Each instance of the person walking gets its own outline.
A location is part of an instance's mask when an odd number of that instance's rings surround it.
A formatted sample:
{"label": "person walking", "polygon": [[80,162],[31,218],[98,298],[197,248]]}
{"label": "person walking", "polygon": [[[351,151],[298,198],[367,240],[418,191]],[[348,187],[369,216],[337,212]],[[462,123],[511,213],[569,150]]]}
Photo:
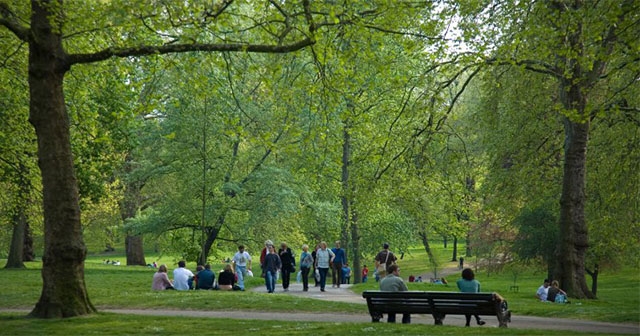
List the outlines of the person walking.
{"label": "person walking", "polygon": [[[408,291],[408,289],[402,278],[399,275],[400,269],[397,264],[392,264],[387,268],[388,275],[383,278],[380,282],[379,286],[381,291],[391,291],[395,292],[400,291]],[[396,313],[389,313],[387,317],[387,323],[396,323]],[[403,313],[402,324],[409,324],[411,321],[411,316],[407,313]]]}
{"label": "person walking", "polygon": [[[460,292],[467,293],[475,293],[480,292],[480,283],[475,279],[475,275],[472,269],[466,267],[462,272],[462,278],[457,281],[457,286]],[[471,314],[465,314],[466,322],[465,326],[468,327],[470,326]],[[478,315],[474,315],[478,325],[484,325],[486,321],[482,321]]]}
{"label": "person walking", "polygon": [[343,267],[347,262],[345,250],[341,248],[341,244],[340,240],[335,242],[335,247],[331,249],[334,255],[335,255],[332,268],[332,287],[336,287],[340,288],[340,284],[342,283],[343,275]]}
{"label": "person walking", "polygon": [[275,283],[277,279],[277,272],[281,269],[282,265],[281,259],[276,252],[274,245],[268,245],[268,253],[266,253],[263,264],[263,270],[265,274],[265,283],[268,293],[273,293],[275,289]]}
{"label": "person walking", "polygon": [[365,283],[367,282],[368,278],[369,269],[368,269],[367,265],[364,265],[362,271],[362,282]]}
{"label": "person walking", "polygon": [[312,254],[308,252],[309,247],[306,243],[302,247],[303,251],[300,256],[300,269],[303,286],[303,291],[308,291],[309,273],[314,261]]}
{"label": "person walking", "polygon": [[262,277],[266,276],[265,275],[264,261],[266,256],[269,252],[269,246],[273,246],[273,242],[270,240],[266,240],[263,248],[261,251],[260,260],[260,265],[262,272]]}
{"label": "person walking", "polygon": [[383,246],[383,250],[378,253],[375,258],[375,264],[377,275],[380,279],[384,278],[386,275],[388,267],[396,262],[397,258],[389,249],[389,244],[384,242]]}
{"label": "person walking", "polygon": [[327,243],[323,241],[320,244],[320,248],[316,252],[316,259],[315,261],[316,269],[318,269],[320,275],[320,279],[319,283],[321,292],[325,292],[326,278],[330,266],[333,262],[335,256],[331,250],[327,248]]}
{"label": "person walking", "polygon": [[282,263],[281,272],[283,289],[285,292],[289,291],[290,277],[291,273],[295,273],[295,258],[292,251],[285,242],[282,242],[279,251],[278,249],[278,254]]}
{"label": "person walking", "polygon": [[315,247],[311,254],[314,261],[312,271],[314,282],[314,287],[318,287],[319,285],[319,279],[320,279],[319,275],[319,271],[318,270],[318,275],[316,275],[316,269],[317,271],[315,259],[316,261],[317,259],[317,252],[320,248],[320,244],[318,242]]}
{"label": "person walking", "polygon": [[232,259],[235,269],[235,273],[238,279],[238,285],[241,291],[245,289],[244,282],[244,278],[247,273],[247,269],[251,271],[251,257],[245,250],[243,245],[239,245],[238,250]]}

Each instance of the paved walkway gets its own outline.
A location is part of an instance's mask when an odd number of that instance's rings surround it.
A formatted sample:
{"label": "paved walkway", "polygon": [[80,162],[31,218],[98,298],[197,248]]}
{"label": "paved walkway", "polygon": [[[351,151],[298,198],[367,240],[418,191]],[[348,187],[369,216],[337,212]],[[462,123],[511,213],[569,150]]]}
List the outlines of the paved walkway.
{"label": "paved walkway", "polygon": [[[640,325],[611,323],[588,321],[583,320],[550,318],[513,315],[508,328],[562,330],[613,334],[631,334],[640,335]],[[288,292],[284,292],[280,284],[276,287],[276,291],[274,295],[285,294],[312,298],[322,300],[356,303],[366,305],[366,300],[349,289],[350,285],[343,285],[339,288],[333,288],[329,285],[324,292],[320,292],[319,287],[310,287],[309,292],[302,292],[302,284],[292,283]],[[332,321],[341,322],[372,322],[368,313],[360,314],[337,314],[283,313],[282,320]],[[464,327],[465,321],[464,316],[451,315],[446,317],[444,324]],[[428,324],[432,325],[434,321],[430,315],[412,315],[412,323]],[[498,328],[497,318],[485,317],[486,325],[482,328]],[[264,314],[252,312],[249,317],[259,319],[274,319],[273,313]],[[262,286],[253,289],[254,291],[266,293],[266,287]]]}

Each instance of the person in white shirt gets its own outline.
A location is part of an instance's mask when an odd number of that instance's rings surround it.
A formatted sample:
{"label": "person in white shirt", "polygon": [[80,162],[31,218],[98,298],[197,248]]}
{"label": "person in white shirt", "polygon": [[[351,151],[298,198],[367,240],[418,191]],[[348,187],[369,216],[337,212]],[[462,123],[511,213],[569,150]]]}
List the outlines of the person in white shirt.
{"label": "person in white shirt", "polygon": [[251,271],[251,257],[244,249],[244,245],[238,245],[238,252],[234,255],[232,260],[235,266],[235,273],[238,279],[238,285],[242,291],[245,289],[244,282],[244,278],[247,273],[247,269]]}
{"label": "person in white shirt", "polygon": [[176,290],[189,290],[189,279],[194,277],[194,274],[189,270],[185,268],[186,264],[185,261],[180,260],[177,265],[180,266],[173,271],[174,279],[173,285]]}
{"label": "person in white shirt", "polygon": [[549,288],[550,282],[548,279],[544,279],[544,283],[538,289],[536,293],[536,296],[539,300],[544,302],[547,301],[548,292]]}

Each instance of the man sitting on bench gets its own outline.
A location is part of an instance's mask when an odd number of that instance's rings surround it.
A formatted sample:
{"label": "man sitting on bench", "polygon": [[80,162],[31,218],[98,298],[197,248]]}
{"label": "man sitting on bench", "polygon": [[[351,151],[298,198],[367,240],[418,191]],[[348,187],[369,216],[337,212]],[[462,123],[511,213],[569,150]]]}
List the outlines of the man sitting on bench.
{"label": "man sitting on bench", "polygon": [[[383,278],[380,282],[380,291],[408,291],[407,286],[399,275],[400,269],[397,264],[393,264],[387,267],[387,276]],[[387,323],[396,323],[396,313],[389,313],[387,319]],[[410,314],[407,313],[403,314],[402,323],[405,324],[409,324],[411,320]]]}

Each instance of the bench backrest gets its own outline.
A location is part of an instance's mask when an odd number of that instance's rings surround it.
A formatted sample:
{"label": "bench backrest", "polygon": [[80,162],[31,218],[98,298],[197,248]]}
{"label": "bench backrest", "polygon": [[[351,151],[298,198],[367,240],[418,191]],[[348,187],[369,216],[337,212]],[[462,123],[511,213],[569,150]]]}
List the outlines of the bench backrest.
{"label": "bench backrest", "polygon": [[398,292],[373,291],[365,291],[362,296],[367,299],[367,303],[370,311],[375,311],[385,313],[417,313],[428,314],[432,313],[455,314],[473,313],[484,315],[496,315],[498,311],[493,293],[476,293],[442,292],[412,291]]}

